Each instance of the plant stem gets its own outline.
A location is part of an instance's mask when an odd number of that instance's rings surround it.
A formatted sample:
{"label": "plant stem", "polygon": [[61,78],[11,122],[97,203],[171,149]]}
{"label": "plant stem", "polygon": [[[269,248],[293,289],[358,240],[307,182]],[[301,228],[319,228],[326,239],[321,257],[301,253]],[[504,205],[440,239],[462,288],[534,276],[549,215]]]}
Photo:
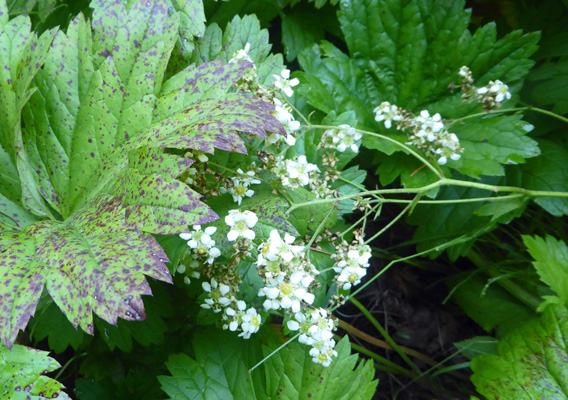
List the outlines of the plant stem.
{"label": "plant stem", "polygon": [[[373,352],[369,350],[362,346],[358,345],[355,343],[350,343],[351,348],[375,360],[378,365],[375,367],[386,372],[397,372],[412,378],[417,377],[412,371],[408,370]],[[388,368],[383,367],[388,365]]]}
{"label": "plant stem", "polygon": [[[339,327],[343,329],[349,333],[375,346],[390,350],[395,350],[390,344],[386,342],[376,338],[366,333],[361,331],[348,323],[338,318],[339,323]],[[407,354],[419,359],[430,365],[434,366],[438,364],[436,361],[423,354],[418,352],[414,350],[403,346],[399,346],[400,350]]]}
{"label": "plant stem", "polygon": [[266,357],[264,358],[250,369],[249,370],[249,374],[252,374],[252,371],[261,365],[275,354],[292,342],[300,336],[300,333],[298,333],[280,346]]}
{"label": "plant stem", "polygon": [[[495,281],[509,293],[533,310],[536,310],[542,302],[538,297],[534,296],[518,285],[509,279],[499,279]],[[467,256],[476,266],[493,278],[498,278],[501,274],[495,268],[478,253],[471,249]]]}
{"label": "plant stem", "polygon": [[387,230],[406,214],[407,211],[412,207],[414,203],[412,202],[411,202],[394,218],[385,226],[378,232],[374,235],[365,241],[365,244],[368,244],[385,232]]}
{"label": "plant stem", "polygon": [[349,297],[349,301],[355,305],[375,327],[379,332],[383,336],[387,342],[411,368],[416,374],[421,374],[420,370],[415,364],[400,347],[390,336],[386,331],[378,322],[366,308],[366,307],[353,297]]}
{"label": "plant stem", "polygon": [[447,125],[448,129],[449,128],[456,123],[461,122],[465,120],[484,116],[499,113],[504,113],[522,111],[533,111],[544,114],[562,121],[568,124],[568,119],[560,115],[550,111],[543,109],[531,106],[527,106],[525,107],[521,107],[505,109],[500,109],[492,110],[491,112],[487,111],[470,115],[463,117],[451,120]]}
{"label": "plant stem", "polygon": [[[428,168],[439,178],[443,178],[442,174],[437,168],[421,155],[406,145],[390,137],[378,134],[373,132],[357,129],[354,130],[365,135],[376,137],[383,140],[393,144],[402,149],[406,152],[412,155],[423,163]],[[307,128],[336,129],[338,128],[334,126],[324,125],[308,125]]]}
{"label": "plant stem", "polygon": [[496,193],[502,192],[505,193],[515,193],[520,194],[526,197],[555,197],[568,198],[568,192],[540,191],[530,190],[522,188],[509,186],[498,186],[481,183],[444,178],[437,181],[419,188],[387,189],[381,189],[361,192],[356,194],[347,195],[331,199],[318,199],[292,205],[288,211],[289,213],[298,208],[318,204],[322,204],[345,200],[363,196],[377,194],[381,195],[388,194],[410,194],[412,193],[421,194],[438,187],[447,186],[455,186],[473,188],[490,191]]}

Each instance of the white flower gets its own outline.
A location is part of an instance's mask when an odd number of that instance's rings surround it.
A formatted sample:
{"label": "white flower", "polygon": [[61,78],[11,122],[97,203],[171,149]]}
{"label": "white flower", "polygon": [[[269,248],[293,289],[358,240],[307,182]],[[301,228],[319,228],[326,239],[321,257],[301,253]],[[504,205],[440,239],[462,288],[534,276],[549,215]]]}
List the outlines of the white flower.
{"label": "white flower", "polygon": [[[305,155],[301,155],[297,161],[289,160],[285,160],[285,165],[287,176],[283,177],[282,181],[283,185],[288,186],[294,186],[294,184],[299,183],[300,186],[305,186],[309,184],[310,180],[309,172],[319,171],[317,165],[312,164],[308,163]],[[290,180],[294,180],[294,182],[290,184]]]}
{"label": "white flower", "polygon": [[512,96],[510,92],[508,90],[508,85],[505,84],[499,80],[497,80],[493,82],[490,82],[489,92],[496,94],[495,98],[495,102],[500,103],[504,101],[505,100],[509,100]]}
{"label": "white flower", "polygon": [[338,354],[333,348],[323,346],[320,350],[314,347],[310,351],[310,356],[312,356],[312,361],[315,363],[320,364],[324,367],[328,367],[335,356],[336,358]]}
{"label": "white flower", "polygon": [[325,145],[325,147],[332,147],[336,148],[340,152],[344,152],[348,147],[354,152],[358,152],[358,145],[355,143],[362,138],[362,134],[358,132],[353,128],[346,124],[342,124],[336,129],[325,130],[323,138],[321,139],[331,141],[331,145]]}
{"label": "white flower", "polygon": [[255,213],[247,210],[247,211],[242,212],[238,210],[230,210],[228,215],[225,218],[225,223],[231,228],[227,235],[228,241],[234,241],[241,237],[251,240],[255,239],[255,232],[250,229],[256,225],[258,218]]}
{"label": "white flower", "polygon": [[349,290],[353,286],[357,285],[361,282],[361,278],[366,275],[366,270],[358,266],[354,267],[350,266],[346,266],[348,267],[342,269],[340,274],[336,278],[339,283],[343,284],[342,289],[345,290]]}
{"label": "white flower", "polygon": [[283,104],[280,100],[275,98],[273,101],[275,109],[272,113],[276,118],[284,127],[288,134],[285,136],[273,133],[267,138],[268,142],[272,144],[283,138],[287,144],[291,146],[295,144],[295,139],[292,133],[300,129],[300,122],[296,121],[290,110],[286,107]]}
{"label": "white flower", "polygon": [[283,241],[278,231],[274,229],[270,233],[270,239],[266,242],[260,245],[258,249],[260,250],[257,265],[261,266],[266,264],[266,261],[275,261],[279,256],[286,262],[290,262],[296,254],[303,250],[303,246],[294,246],[292,245],[296,238],[286,233]]}
{"label": "white flower", "polygon": [[246,312],[242,317],[241,329],[242,327],[243,332],[238,336],[246,339],[250,338],[251,334],[256,333],[259,329],[261,322],[261,317],[254,308],[249,308]]}
{"label": "white flower", "polygon": [[430,117],[429,113],[426,109],[420,112],[420,116],[415,119],[415,123],[419,131],[416,134],[417,137],[425,137],[430,143],[437,139],[436,133],[440,132],[444,128],[444,124],[441,121],[441,117],[439,113],[436,113],[434,116]]}
{"label": "white flower", "polygon": [[222,187],[220,190],[222,194],[227,192],[231,194],[233,198],[233,201],[237,202],[239,206],[240,205],[244,197],[252,197],[255,192],[248,187],[252,184],[259,184],[262,182],[259,180],[254,178],[254,171],[249,171],[245,174],[240,168],[236,170],[240,175],[231,179],[233,186],[227,189],[228,188]]}
{"label": "white flower", "polygon": [[270,278],[267,286],[260,289],[259,296],[266,296],[267,300],[263,304],[266,310],[275,309],[273,310],[284,309],[290,309],[295,313],[299,312],[301,308],[301,301],[311,305],[316,297],[311,293],[307,292],[307,288],[315,278],[303,271],[295,271],[289,279],[279,276],[275,278]]}
{"label": "white flower", "polygon": [[213,309],[214,312],[220,312],[222,307],[227,307],[231,303],[230,299],[224,296],[230,291],[230,287],[228,285],[222,284],[219,285],[213,277],[210,282],[203,282],[202,287],[205,292],[209,293],[209,297],[204,300],[205,303],[200,305],[202,308],[209,309]]}
{"label": "white flower", "polygon": [[229,63],[233,63],[241,61],[244,61],[253,62],[253,61],[248,54],[249,51],[251,46],[250,43],[246,43],[245,48],[239,50],[235,53],[233,58],[229,60]]}
{"label": "white flower", "polygon": [[392,125],[392,120],[397,122],[402,119],[402,115],[399,109],[396,105],[392,105],[388,102],[382,102],[379,106],[374,109],[375,114],[375,119],[377,122],[384,121],[384,124],[387,129],[390,129]]}
{"label": "white flower", "polygon": [[282,69],[280,76],[273,73],[274,80],[273,85],[277,88],[281,90],[286,96],[291,97],[293,94],[292,86],[293,87],[299,84],[299,80],[296,78],[289,80],[290,74],[290,70],[286,69]]}
{"label": "white flower", "polygon": [[207,227],[203,232],[200,225],[194,225],[193,227],[194,231],[191,236],[191,237],[188,241],[188,246],[192,248],[192,249],[196,249],[200,244],[207,247],[213,246],[215,242],[211,240],[211,236],[215,233],[217,229],[216,227]]}

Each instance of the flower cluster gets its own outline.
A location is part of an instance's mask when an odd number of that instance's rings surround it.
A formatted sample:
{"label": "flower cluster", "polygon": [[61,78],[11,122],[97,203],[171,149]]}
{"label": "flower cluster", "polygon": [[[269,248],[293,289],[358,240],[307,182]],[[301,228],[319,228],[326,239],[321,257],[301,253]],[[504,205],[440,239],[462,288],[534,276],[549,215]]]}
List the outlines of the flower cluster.
{"label": "flower cluster", "polygon": [[269,240],[260,245],[257,265],[262,268],[259,272],[265,279],[266,286],[260,289],[259,295],[267,298],[263,304],[266,310],[290,309],[295,313],[300,311],[302,303],[311,305],[316,297],[307,290],[315,279],[314,275],[318,273],[313,266],[304,259],[303,246],[297,246],[293,245],[295,238],[286,233],[283,241],[277,230],[271,230]]}
{"label": "flower cluster", "polygon": [[361,237],[357,237],[355,241],[350,245],[345,241],[336,247],[336,254],[331,257],[335,259],[334,271],[338,274],[335,278],[343,290],[348,290],[360,283],[362,278],[366,275],[369,264],[369,260],[371,256],[371,250],[369,246],[365,245]]}
{"label": "flower cluster", "polygon": [[478,88],[474,87],[474,81],[473,76],[470,70],[467,66],[462,66],[457,74],[460,76],[462,87],[463,97],[469,100],[475,99],[477,101],[482,104],[484,109],[489,110],[501,107],[502,102],[511,99],[512,95],[509,91],[509,87],[500,80],[490,81],[486,86]]}
{"label": "flower cluster", "polygon": [[259,330],[262,319],[257,310],[251,307],[247,310],[245,301],[240,300],[236,302],[236,310],[231,307],[226,307],[223,318],[227,323],[222,327],[231,331],[241,330],[242,331],[238,336],[248,340],[251,335]]}
{"label": "flower cluster", "polygon": [[359,150],[358,141],[362,139],[362,134],[346,124],[342,124],[335,129],[326,130],[322,137],[322,142],[320,143],[320,147],[333,148],[340,152],[344,152],[347,148],[356,154]]}
{"label": "flower cluster", "polygon": [[312,310],[307,315],[300,312],[294,313],[294,318],[288,321],[287,326],[291,331],[299,331],[300,335],[298,339],[300,343],[312,346],[309,352],[313,362],[320,364],[325,367],[329,366],[333,357],[337,357],[337,353],[334,349],[336,343],[333,337],[333,331],[335,327],[334,321],[328,317],[328,312],[323,308]]}
{"label": "flower cluster", "polygon": [[208,293],[208,296],[201,305],[202,308],[207,309],[212,309],[214,313],[219,313],[225,307],[231,304],[231,300],[226,296],[230,291],[230,286],[223,284],[219,284],[213,277],[210,282],[203,282],[202,285],[203,290]]}
{"label": "flower cluster", "polygon": [[389,129],[392,125],[393,121],[397,123],[397,129],[409,132],[409,143],[428,153],[433,154],[438,158],[438,164],[443,165],[450,159],[455,161],[460,159],[463,151],[457,136],[446,129],[440,114],[436,113],[432,117],[427,110],[422,110],[417,118],[411,113],[387,102],[383,102],[379,107],[375,108],[375,120],[384,122],[386,128]]}
{"label": "flower cluster", "polygon": [[319,171],[319,168],[314,164],[308,163],[306,156],[302,155],[295,160],[285,159],[280,158],[276,160],[270,171],[280,177],[282,185],[294,189],[298,187],[302,187],[310,184],[311,178],[314,173]]}
{"label": "flower cluster", "polygon": [[275,109],[272,113],[284,127],[286,129],[287,135],[285,136],[275,133],[269,133],[266,140],[267,145],[273,144],[283,139],[288,145],[293,146],[295,143],[295,138],[293,135],[293,133],[300,129],[300,123],[295,120],[289,108],[284,105],[280,100],[275,98],[273,102],[275,106]]}
{"label": "flower cluster", "polygon": [[[294,119],[291,111],[276,97],[280,93],[284,96],[290,97],[294,94],[292,88],[300,84],[297,78],[290,79],[290,69],[283,69],[279,74],[273,74],[274,81],[270,87],[265,87],[259,83],[255,64],[250,68],[237,84],[238,89],[248,92],[251,92],[261,99],[274,104],[275,108],[273,115],[280,121],[287,131],[287,135],[283,136],[275,133],[270,133],[267,138],[266,143],[268,145],[274,144],[283,139],[290,146],[295,145],[295,139],[292,133],[300,129],[300,123]],[[247,43],[244,49],[239,49],[229,61],[229,63],[248,62],[254,62],[249,54],[250,48],[250,43]]]}
{"label": "flower cluster", "polygon": [[252,197],[255,192],[251,189],[249,189],[250,185],[255,184],[260,184],[261,180],[255,179],[255,173],[251,171],[244,173],[241,168],[237,169],[238,177],[229,178],[232,184],[230,187],[223,187],[219,190],[222,194],[227,192],[231,194],[234,201],[241,205],[242,199],[245,197]]}
{"label": "flower cluster", "polygon": [[179,235],[182,239],[187,240],[187,246],[191,249],[187,259],[189,258],[189,262],[183,263],[177,268],[178,273],[186,273],[188,265],[191,269],[191,273],[183,279],[187,285],[190,283],[190,277],[199,278],[201,274],[196,270],[202,263],[213,264],[214,260],[221,255],[220,250],[215,245],[215,241],[210,237],[216,232],[217,228],[215,227],[208,227],[201,231],[201,225],[194,225],[192,232],[183,233]]}
{"label": "flower cluster", "polygon": [[392,121],[397,122],[401,121],[403,117],[402,110],[395,105],[389,104],[391,103],[384,101],[379,106],[374,109],[375,115],[375,121],[379,122],[383,121],[386,128],[389,129],[392,127]]}
{"label": "flower cluster", "polygon": [[[228,329],[232,331],[242,331],[238,336],[248,339],[251,335],[259,330],[262,320],[256,309],[252,308],[247,309],[246,303],[241,300],[237,300],[231,293],[231,286],[224,283],[218,283],[213,277],[210,282],[202,282],[202,288],[207,295],[200,307],[211,310],[215,313],[219,313],[223,310],[224,329]],[[255,225],[258,219],[255,213],[248,211],[241,212],[237,210],[231,210],[225,220],[226,224],[231,228],[227,236],[230,241],[234,241],[241,237],[251,240],[256,236],[252,229]],[[201,242],[208,233],[207,228],[200,237]],[[250,178],[244,178],[253,180],[253,175],[249,175]],[[211,233],[215,232],[210,230]]]}

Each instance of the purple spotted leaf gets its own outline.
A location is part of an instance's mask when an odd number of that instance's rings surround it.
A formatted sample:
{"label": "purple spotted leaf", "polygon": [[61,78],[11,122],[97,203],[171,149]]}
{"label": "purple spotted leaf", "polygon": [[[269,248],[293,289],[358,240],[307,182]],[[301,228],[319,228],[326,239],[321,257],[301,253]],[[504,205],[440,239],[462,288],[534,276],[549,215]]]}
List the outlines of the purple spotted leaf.
{"label": "purple spotted leaf", "polygon": [[[152,294],[144,276],[171,283],[166,255],[151,234],[177,234],[187,231],[189,225],[204,224],[219,218],[210,208],[199,200],[201,196],[178,179],[194,161],[166,149],[194,149],[211,153],[216,149],[246,153],[244,134],[266,137],[267,131],[283,134],[284,129],[272,114],[274,106],[251,96],[229,93],[240,78],[252,65],[248,63],[225,64],[221,61],[188,67],[163,83],[167,61],[178,37],[179,14],[168,13],[167,0],[143,0],[129,3],[126,7],[119,2],[96,2],[91,28],[81,14],[71,22],[66,33],[58,31],[43,67],[34,79],[37,88],[24,108],[23,157],[28,164],[27,182],[40,193],[45,206],[61,218],[19,225],[13,223],[0,233],[0,322],[0,340],[11,347],[19,331],[25,328],[36,308],[42,291],[46,289],[73,326],[93,334],[93,312],[112,325],[119,319],[140,320],[146,318],[142,296]],[[10,217],[1,214],[0,226],[7,226]]]}
{"label": "purple spotted leaf", "polygon": [[0,238],[0,279],[3,283],[0,293],[0,333],[4,344],[11,347],[20,329],[24,329],[35,310],[44,286],[53,299],[75,327],[79,326],[88,333],[93,333],[92,311],[111,324],[116,324],[118,317],[129,320],[142,320],[145,316],[141,295],[152,294],[144,275],[171,283],[171,277],[165,263],[169,260],[152,235],[134,231],[123,232],[128,225],[127,208],[121,202],[102,195],[89,211],[79,212],[65,222],[43,221],[32,225],[22,232],[14,233],[1,233]]}
{"label": "purple spotted leaf", "polygon": [[0,0],[0,83],[0,142],[0,200],[0,226],[21,228],[35,220],[34,215],[42,217],[49,215],[38,189],[31,177],[31,170],[25,156],[21,152],[21,110],[33,92],[31,82],[43,63],[55,32],[54,30],[48,31],[39,37],[31,31],[31,23],[29,17],[23,15],[8,21],[8,13],[5,1]]}
{"label": "purple spotted leaf", "polygon": [[59,363],[48,356],[48,352],[38,350],[19,345],[13,346],[11,350],[0,344],[0,391],[2,394],[2,399],[9,400],[40,398],[51,399],[70,400],[70,398],[66,393],[62,391],[64,385],[44,375],[47,373],[60,368]]}

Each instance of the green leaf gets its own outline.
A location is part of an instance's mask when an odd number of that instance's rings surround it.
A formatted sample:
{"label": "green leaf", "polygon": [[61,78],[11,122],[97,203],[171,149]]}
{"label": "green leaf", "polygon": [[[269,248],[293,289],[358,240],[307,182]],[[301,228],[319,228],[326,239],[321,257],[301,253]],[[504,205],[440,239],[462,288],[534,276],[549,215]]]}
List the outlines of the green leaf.
{"label": "green leaf", "polygon": [[225,30],[222,32],[218,25],[214,23],[208,26],[203,38],[197,42],[196,50],[190,61],[200,64],[214,60],[220,60],[227,62],[234,57],[237,51],[245,48],[246,44],[250,43],[250,50],[248,53],[255,65],[259,83],[269,85],[273,80],[272,74],[279,74],[284,67],[281,54],[270,54],[271,46],[269,43],[269,37],[268,30],[261,29],[259,20],[256,15],[247,15],[241,18],[236,14],[231,21],[227,23]]}
{"label": "green leaf", "polygon": [[[195,355],[193,359],[185,354],[172,355],[166,364],[172,376],[162,376],[158,377],[164,391],[173,399],[179,400],[186,399],[222,399],[235,398],[240,399],[255,398],[254,393],[249,381],[249,374],[248,369],[254,365],[255,360],[260,360],[262,356],[260,345],[255,337],[248,340],[240,338],[233,332],[224,332],[214,328],[207,328],[195,334],[192,341],[194,346]],[[262,390],[259,369],[252,374],[257,396],[261,396]],[[262,399],[267,397],[256,397]]]}
{"label": "green leaf", "polygon": [[495,338],[488,336],[476,336],[476,337],[458,342],[454,343],[454,345],[460,353],[466,357],[471,360],[476,356],[484,354],[491,354],[496,355],[498,342]]}
{"label": "green leaf", "polygon": [[[292,62],[303,49],[323,40],[326,31],[332,31],[332,24],[336,21],[334,9],[328,8],[315,10],[323,6],[319,0],[315,5],[316,8],[307,6],[302,4],[291,9],[282,15],[282,42],[284,46],[287,61]],[[313,22],[318,20],[318,24]]]}
{"label": "green leaf", "polygon": [[[555,191],[568,191],[568,150],[561,145],[547,140],[539,140],[539,145],[542,149],[542,156],[527,161],[527,164],[515,167],[520,173],[518,178],[512,183],[530,190]],[[541,197],[533,200],[540,206],[553,215],[558,217],[564,215],[568,215],[568,199],[564,198]]]}
{"label": "green leaf", "polygon": [[[496,222],[492,222],[490,218],[475,215],[476,210],[480,207],[481,202],[467,202],[469,203],[437,204],[418,204],[407,220],[411,225],[418,225],[414,237],[419,251],[431,249],[444,244],[451,240],[464,235],[473,240],[481,234],[492,229],[496,226]],[[453,200],[488,196],[488,192],[480,189],[463,187],[442,187],[436,197],[437,200]],[[474,241],[468,241],[448,249],[451,258],[456,259],[461,255],[465,255]],[[482,181],[488,184],[499,184],[497,178],[487,178]]]}
{"label": "green leaf", "polygon": [[50,349],[57,353],[63,353],[70,345],[75,351],[85,342],[86,336],[81,330],[74,328],[62,312],[51,299],[45,299],[45,301],[40,301],[34,316],[30,322],[30,326],[31,334],[36,342],[40,341],[47,338]]}
{"label": "green leaf", "polygon": [[530,76],[530,80],[537,80],[538,84],[533,88],[532,96],[537,103],[547,106],[552,106],[553,111],[561,115],[565,114],[568,110],[568,99],[566,93],[568,90],[568,57],[562,57],[559,61],[553,64],[543,65]]}
{"label": "green leaf", "polygon": [[[383,101],[388,101],[408,110],[439,112],[446,118],[460,118],[481,111],[479,106],[463,102],[459,93],[449,93],[448,86],[457,80],[457,72],[462,65],[468,65],[481,86],[490,80],[501,79],[513,87],[525,75],[534,63],[529,57],[536,49],[537,34],[522,35],[518,30],[497,41],[495,24],[487,24],[472,35],[467,29],[470,21],[469,11],[464,10],[464,2],[383,0],[362,0],[340,3],[339,19],[349,52],[348,56],[327,42],[304,50],[298,58],[305,73],[300,79],[307,84],[297,89],[311,105],[327,113],[334,109],[338,113],[351,110],[356,113],[359,127],[386,135],[403,143],[407,141],[406,137],[393,129],[388,130],[374,120],[373,109]],[[535,141],[526,138],[520,122],[515,123],[507,117],[496,116],[493,125],[483,125],[464,133],[466,151],[459,163],[449,163],[448,168],[458,168],[461,173],[476,177],[482,174],[496,175],[503,174],[502,165],[510,161],[521,162],[526,158],[538,155]],[[383,167],[393,175],[411,176],[416,168],[408,163],[399,164],[387,157],[382,160]],[[363,143],[366,147],[379,150],[389,155],[401,149],[373,136],[364,136]],[[403,183],[406,187],[412,180],[403,179]],[[447,43],[457,44],[449,49]],[[503,131],[508,135],[495,136]],[[512,149],[510,141],[514,137]]]}
{"label": "green leaf", "polygon": [[451,167],[463,174],[474,177],[504,175],[505,173],[503,165],[524,162],[524,158],[531,158],[540,155],[540,150],[536,141],[526,136],[527,131],[524,127],[529,125],[521,120],[522,116],[516,116],[484,117],[460,126],[455,126],[452,130],[460,139],[460,143],[464,149],[461,159],[451,163]]}
{"label": "green leaf", "polygon": [[533,319],[536,315],[534,310],[519,302],[505,290],[495,283],[487,287],[488,280],[478,274],[461,280],[454,278],[450,279],[451,287],[457,286],[452,296],[466,314],[476,322],[484,329],[489,332],[498,327],[499,337]]}
{"label": "green leaf", "polygon": [[48,352],[41,351],[20,345],[14,345],[11,350],[0,344],[0,393],[3,399],[10,400],[18,400],[48,398],[56,398],[64,400],[71,399],[63,390],[63,384],[43,375],[60,367],[59,363],[48,356]]}
{"label": "green leaf", "polygon": [[[308,347],[295,341],[289,344],[266,361],[266,385],[269,398],[304,399],[335,399],[340,400],[363,399],[371,399],[374,395],[378,380],[374,380],[374,369],[371,361],[361,362],[357,365],[357,355],[350,355],[349,339],[345,337],[337,343],[335,350],[339,353],[329,367],[323,367],[313,362]],[[276,347],[274,341],[270,347],[262,347],[266,358]]]}
{"label": "green leaf", "polygon": [[195,356],[191,357],[184,354],[172,355],[166,364],[172,376],[162,376],[158,377],[164,391],[173,399],[207,399],[211,398],[262,399],[286,398],[299,400],[308,398],[345,400],[352,399],[372,399],[377,383],[374,379],[374,369],[371,361],[361,362],[356,366],[358,355],[351,355],[347,336],[336,345],[338,356],[327,368],[313,363],[308,353],[310,348],[295,341],[288,344],[252,372],[253,388],[250,383],[248,371],[259,361],[281,345],[282,341],[279,333],[272,327],[265,327],[249,340],[240,339],[234,333],[208,328],[195,334],[193,341]]}
{"label": "green leaf", "polygon": [[533,264],[542,282],[548,285],[560,298],[566,304],[568,304],[568,247],[564,242],[549,235],[544,238],[537,236],[523,235],[523,242],[531,256],[536,260]]}
{"label": "green leaf", "polygon": [[[301,236],[305,235],[309,229],[314,233],[323,222],[324,229],[333,227],[337,221],[337,212],[333,203],[329,203],[324,205],[324,206],[317,204],[303,206],[293,211],[287,220],[297,229]],[[301,188],[297,188],[287,193],[293,204],[303,203],[316,200],[316,196],[308,190]],[[329,213],[329,218],[326,219]]]}
{"label": "green leaf", "polygon": [[568,327],[568,312],[564,306],[554,305],[548,307],[540,318],[529,323],[512,332],[501,340],[498,346],[499,355],[484,355],[474,358],[472,365],[474,373],[472,380],[479,392],[488,399],[513,400],[524,398],[555,400],[568,398],[568,373],[566,367],[568,360],[568,355],[566,346]]}

